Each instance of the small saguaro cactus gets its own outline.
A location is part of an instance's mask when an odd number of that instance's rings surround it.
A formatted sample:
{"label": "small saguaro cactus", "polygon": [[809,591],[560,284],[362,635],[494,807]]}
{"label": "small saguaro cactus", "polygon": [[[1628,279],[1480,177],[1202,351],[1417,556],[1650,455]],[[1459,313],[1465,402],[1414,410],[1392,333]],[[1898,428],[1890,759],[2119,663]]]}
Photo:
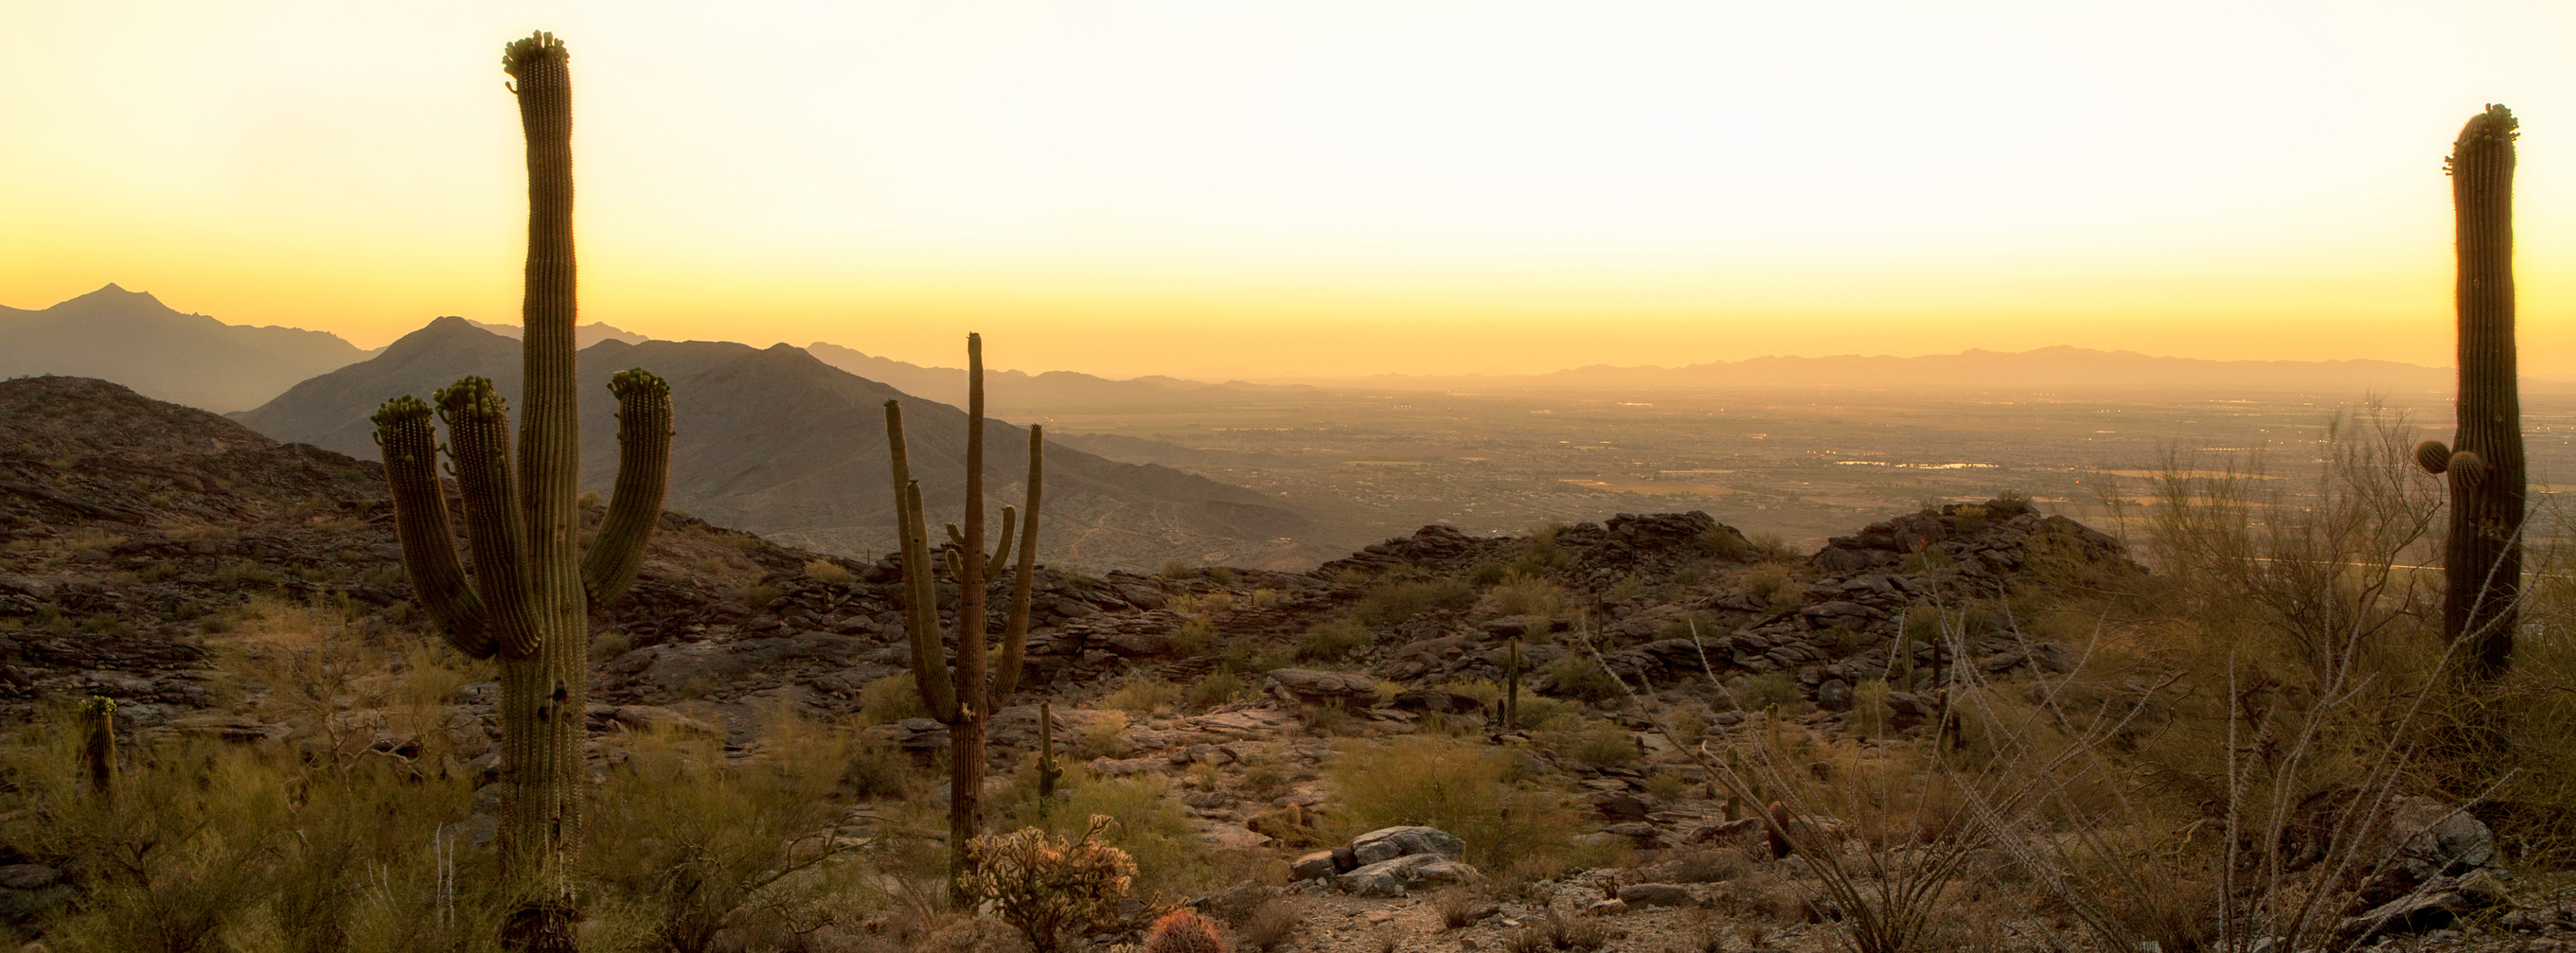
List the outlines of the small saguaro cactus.
{"label": "small saguaro cactus", "polygon": [[578,408],[574,332],[577,308],[571,211],[570,84],[565,46],[546,33],[508,43],[503,69],[513,80],[526,137],[530,208],[523,308],[523,403],[515,462],[507,402],[484,377],[468,377],[434,394],[474,566],[470,584],[460,564],[436,462],[440,448],[431,405],[407,394],[387,401],[374,415],[405,566],[422,607],[453,646],[470,656],[500,660],[503,761],[509,793],[500,829],[502,874],[518,904],[503,928],[506,948],[573,951],[574,893],[582,792],[589,611],[617,601],[633,581],[660,513],[668,475],[672,411],[667,384],[642,369],[619,372],[609,386],[617,402],[621,452],[613,499],[588,553],[580,549]]}
{"label": "small saguaro cactus", "polygon": [[[916,685],[931,717],[950,727],[950,878],[952,894],[964,903],[973,860],[967,846],[981,829],[981,789],[985,768],[985,727],[990,715],[1013,691],[1024,660],[1036,554],[1039,507],[1043,488],[1043,429],[1030,426],[1024,519],[1019,517],[1017,561],[999,664],[988,667],[987,581],[1003,564],[1007,548],[985,554],[983,502],[984,395],[980,335],[968,335],[969,391],[963,528],[951,527],[952,545],[944,561],[959,588],[954,666],[945,660],[934,569],[920,485],[910,474],[900,403],[890,398],[884,405],[903,574],[905,618]],[[1009,546],[1014,510],[1004,507],[1003,546]]]}
{"label": "small saguaro cactus", "polygon": [[1038,811],[1040,818],[1044,818],[1054,798],[1059,780],[1063,773],[1057,762],[1054,749],[1052,726],[1051,702],[1042,701],[1040,705],[1039,750],[1036,772],[1038,785]]}
{"label": "small saguaro cactus", "polygon": [[1519,719],[1520,713],[1519,699],[1523,665],[1519,637],[1514,637],[1507,644],[1506,689],[1503,701],[1502,714],[1503,730],[1508,731],[1521,727]]}
{"label": "small saguaro cactus", "polygon": [[93,696],[80,706],[84,731],[83,762],[93,796],[104,799],[113,797],[117,785],[118,769],[115,747],[114,724],[115,701],[103,696]]}
{"label": "small saguaro cactus", "polygon": [[2430,473],[2447,476],[2451,518],[2445,548],[2444,633],[2466,649],[2466,672],[2479,679],[2493,679],[2509,669],[2521,580],[2521,537],[2527,498],[2524,444],[2519,422],[2511,195],[2518,122],[2506,107],[2492,104],[2465,124],[2446,163],[2454,195],[2456,243],[2457,378],[2456,429],[2452,445],[2430,440],[2416,447],[2416,462]]}

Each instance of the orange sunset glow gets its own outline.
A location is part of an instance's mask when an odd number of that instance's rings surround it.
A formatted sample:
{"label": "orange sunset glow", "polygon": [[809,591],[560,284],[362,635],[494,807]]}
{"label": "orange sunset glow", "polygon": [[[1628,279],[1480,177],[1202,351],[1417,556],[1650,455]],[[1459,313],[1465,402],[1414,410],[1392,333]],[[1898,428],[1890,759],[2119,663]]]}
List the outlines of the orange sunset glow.
{"label": "orange sunset glow", "polygon": [[1679,364],[1771,354],[1926,353],[2068,345],[2198,357],[2450,362],[2450,206],[2440,163],[2462,118],[2489,101],[2510,104],[2524,123],[2517,220],[2525,371],[2576,377],[2576,6],[2559,3],[1524,3],[1520,2],[672,4],[668,3],[206,4],[141,1],[0,6],[0,182],[0,304],[36,309],[113,282],[229,322],[324,329],[374,348],[442,314],[515,321],[524,211],[517,122],[495,55],[499,38],[552,29],[573,42],[583,317],[663,338],[837,343],[910,361],[947,361],[961,331],[986,332],[1000,367],[1247,376],[1541,371],[1583,364]]}

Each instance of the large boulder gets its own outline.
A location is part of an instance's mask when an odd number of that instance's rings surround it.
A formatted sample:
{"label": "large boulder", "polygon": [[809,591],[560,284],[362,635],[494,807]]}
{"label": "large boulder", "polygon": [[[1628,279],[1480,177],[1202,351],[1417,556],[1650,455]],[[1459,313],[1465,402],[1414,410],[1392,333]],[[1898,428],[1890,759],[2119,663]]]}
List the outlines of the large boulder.
{"label": "large boulder", "polygon": [[1383,897],[1405,896],[1411,888],[1433,884],[1459,884],[1479,882],[1483,877],[1474,867],[1436,853],[1418,853],[1400,856],[1362,866],[1339,876],[1336,882],[1346,891],[1360,896]]}
{"label": "large boulder", "polygon": [[1351,841],[1350,847],[1358,863],[1365,866],[1404,856],[1423,855],[1436,855],[1453,861],[1463,856],[1465,844],[1462,840],[1446,832],[1426,826],[1402,826],[1380,829],[1359,835]]}
{"label": "large boulder", "polygon": [[1288,668],[1268,671],[1269,687],[1273,694],[1292,703],[1321,705],[1340,702],[1348,707],[1367,707],[1375,703],[1377,698],[1376,681],[1365,674]]}

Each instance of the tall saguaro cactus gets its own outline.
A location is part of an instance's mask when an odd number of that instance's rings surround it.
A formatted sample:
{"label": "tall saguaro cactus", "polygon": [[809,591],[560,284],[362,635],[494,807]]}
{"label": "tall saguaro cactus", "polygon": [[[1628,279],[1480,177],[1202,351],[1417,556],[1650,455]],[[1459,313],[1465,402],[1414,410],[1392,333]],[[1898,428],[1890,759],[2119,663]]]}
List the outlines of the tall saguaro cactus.
{"label": "tall saguaro cactus", "polygon": [[990,715],[1014,690],[1025,654],[1043,483],[1043,428],[1030,426],[1024,519],[1019,519],[1017,561],[999,665],[988,671],[987,581],[999,569],[1010,547],[1014,511],[1006,505],[1001,542],[988,558],[984,548],[983,470],[984,395],[980,335],[968,335],[969,376],[968,433],[963,528],[949,526],[953,548],[944,561],[959,586],[954,664],[945,659],[928,527],[919,482],[911,477],[899,401],[888,399],[884,405],[905,592],[905,615],[916,685],[932,717],[950,727],[950,877],[952,894],[963,900],[963,880],[973,863],[965,848],[981,828],[981,790],[985,767],[985,728]]}
{"label": "tall saguaro cactus", "polygon": [[579,456],[574,330],[577,309],[571,211],[570,84],[565,47],[547,33],[508,43],[503,70],[513,78],[527,144],[530,213],[525,274],[522,425],[513,467],[508,406],[487,378],[469,377],[435,393],[474,564],[471,585],[460,565],[436,463],[439,447],[430,405],[408,395],[388,400],[373,417],[395,508],[397,534],[419,602],[454,646],[474,658],[499,658],[504,765],[511,794],[500,829],[504,876],[517,900],[503,939],[513,949],[573,951],[574,861],[579,839],[590,610],[616,601],[632,583],[661,510],[668,472],[672,408],[666,383],[641,368],[617,373],[609,386],[619,405],[621,453],[613,500],[588,554],[580,551]]}
{"label": "tall saguaro cactus", "polygon": [[2510,667],[2521,573],[2521,533],[2526,511],[2525,453],[2519,418],[2514,279],[2512,268],[2512,189],[2518,121],[2506,107],[2492,104],[2465,124],[2447,164],[2454,192],[2457,268],[2455,294],[2458,323],[2456,429],[2451,447],[2431,440],[2417,447],[2417,463],[2434,474],[2447,474],[2451,506],[2445,557],[2444,625],[2448,637],[2466,640],[2468,673],[2483,680],[2500,676]]}

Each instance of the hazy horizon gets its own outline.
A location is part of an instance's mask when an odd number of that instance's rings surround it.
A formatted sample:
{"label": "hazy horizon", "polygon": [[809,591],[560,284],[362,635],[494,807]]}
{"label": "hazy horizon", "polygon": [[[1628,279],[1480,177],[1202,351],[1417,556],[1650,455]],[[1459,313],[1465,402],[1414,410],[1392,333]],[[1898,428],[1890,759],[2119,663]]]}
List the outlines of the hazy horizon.
{"label": "hazy horizon", "polygon": [[1533,4],[1329,3],[1259,11],[1173,2],[1084,7],[468,4],[412,11],[285,1],[219,9],[150,1],[0,10],[0,82],[35,93],[0,102],[19,147],[0,156],[0,176],[45,186],[0,191],[0,302],[37,309],[115,281],[229,322],[322,329],[372,349],[444,313],[499,324],[515,320],[524,213],[517,120],[496,61],[501,42],[543,27],[570,42],[577,95],[583,318],[663,339],[830,342],[925,366],[953,364],[963,331],[985,332],[998,367],[1221,379],[1542,372],[1597,364],[1670,366],[1773,355],[1928,354],[2066,346],[2216,360],[2388,360],[2440,367],[2452,354],[2449,194],[2440,162],[2461,122],[2491,101],[2523,117],[2517,225],[2525,371],[2576,376],[2576,149],[2576,65],[2552,47],[2576,28],[2576,9],[2550,4],[2191,4],[2115,8],[2033,4],[1726,9],[1681,3],[1578,10]]}

